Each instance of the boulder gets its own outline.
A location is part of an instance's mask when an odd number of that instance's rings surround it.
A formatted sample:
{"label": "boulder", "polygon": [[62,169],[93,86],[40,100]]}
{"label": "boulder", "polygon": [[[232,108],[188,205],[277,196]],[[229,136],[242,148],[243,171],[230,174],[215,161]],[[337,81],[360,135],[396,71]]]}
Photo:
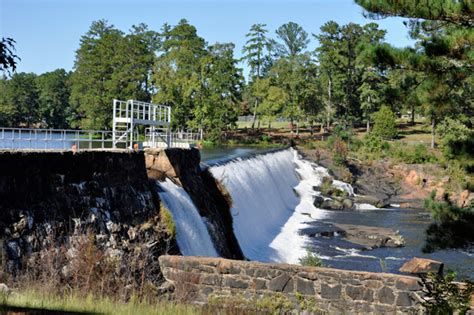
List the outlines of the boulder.
{"label": "boulder", "polygon": [[314,206],[318,208],[322,208],[321,207],[325,200],[324,198],[320,196],[316,196],[313,202]]}
{"label": "boulder", "polygon": [[444,263],[435,260],[415,257],[414,258],[403,264],[399,271],[401,272],[415,274],[425,274],[431,272],[439,274],[442,274],[443,272]]}
{"label": "boulder", "polygon": [[320,208],[328,210],[343,210],[344,207],[341,201],[335,200],[327,199],[329,200],[324,200],[324,202],[322,203]]}
{"label": "boulder", "polygon": [[353,200],[352,200],[348,198],[344,198],[342,201],[343,208],[348,210],[352,210],[354,208],[354,204]]}
{"label": "boulder", "polygon": [[356,203],[364,203],[372,205],[378,208],[383,208],[389,206],[388,199],[382,199],[378,197],[374,196],[360,195],[356,195],[354,198]]}
{"label": "boulder", "polygon": [[384,228],[378,227],[357,225],[343,224],[336,224],[332,224],[339,229],[343,230],[344,239],[352,243],[360,245],[368,249],[383,247],[401,247],[405,245],[405,242],[402,236],[396,231],[392,229],[388,228]]}

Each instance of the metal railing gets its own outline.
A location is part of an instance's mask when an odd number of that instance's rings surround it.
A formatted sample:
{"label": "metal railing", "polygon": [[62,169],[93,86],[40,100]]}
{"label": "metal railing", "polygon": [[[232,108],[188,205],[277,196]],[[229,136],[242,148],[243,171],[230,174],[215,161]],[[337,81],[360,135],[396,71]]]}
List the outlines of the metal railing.
{"label": "metal railing", "polygon": [[[112,131],[80,130],[54,129],[16,128],[8,128],[0,127],[0,149],[49,149],[62,150],[99,149],[113,149]],[[165,148],[171,147],[184,148],[188,148],[202,139],[201,134],[181,131],[168,133],[158,129],[151,128],[147,128],[144,141],[136,141],[140,147]],[[122,143],[122,149],[127,149],[126,143]],[[138,134],[135,138],[138,139]]]}
{"label": "metal railing", "polygon": [[111,131],[74,130],[62,129],[47,129],[25,128],[6,128],[0,127],[0,149],[71,149],[74,145],[76,149],[101,149],[112,148],[112,144]]}
{"label": "metal railing", "polygon": [[171,120],[171,107],[169,106],[155,104],[143,102],[135,100],[124,101],[118,100],[114,100],[113,105],[113,110],[114,118],[120,120],[120,119],[131,120],[138,120],[151,122],[155,122],[165,124],[169,124]]}
{"label": "metal railing", "polygon": [[188,131],[178,131],[169,133],[158,130],[153,130],[153,128],[147,128],[145,131],[145,140],[143,143],[144,146],[155,148],[167,147],[184,148],[188,148],[202,140],[202,134]]}

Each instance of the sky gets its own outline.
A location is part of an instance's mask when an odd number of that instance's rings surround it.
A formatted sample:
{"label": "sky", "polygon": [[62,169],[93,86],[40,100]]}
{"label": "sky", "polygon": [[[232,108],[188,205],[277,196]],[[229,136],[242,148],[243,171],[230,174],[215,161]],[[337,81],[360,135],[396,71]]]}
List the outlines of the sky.
{"label": "sky", "polygon": [[[158,31],[165,22],[175,26],[182,17],[197,28],[198,34],[210,44],[217,42],[232,42],[236,45],[235,56],[240,58],[242,46],[246,43],[245,35],[253,23],[266,23],[270,36],[274,36],[275,29],[281,25],[290,21],[298,23],[310,34],[317,34],[324,23],[330,20],[343,24],[354,22],[362,24],[373,22],[363,16],[363,9],[350,0],[185,0],[24,0],[0,0],[0,33],[2,37],[12,37],[16,42],[16,53],[21,59],[17,67],[17,72],[33,72],[39,74],[61,68],[72,71],[74,64],[75,52],[79,47],[80,37],[86,33],[94,20],[105,19],[119,29],[126,32],[135,24],[146,23],[150,29]],[[398,47],[413,46],[413,41],[409,39],[407,30],[403,24],[403,19],[392,17],[376,21],[382,29],[387,29],[386,42]],[[317,46],[317,42],[312,36],[308,49],[312,50]]]}

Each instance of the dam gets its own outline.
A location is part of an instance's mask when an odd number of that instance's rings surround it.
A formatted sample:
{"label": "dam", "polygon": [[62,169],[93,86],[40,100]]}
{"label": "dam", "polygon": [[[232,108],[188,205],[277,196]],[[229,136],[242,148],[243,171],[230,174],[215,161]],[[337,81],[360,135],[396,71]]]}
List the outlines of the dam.
{"label": "dam", "polygon": [[[161,269],[154,271],[157,279],[162,272],[167,280],[175,281],[190,269],[210,270],[221,264],[240,270],[237,276],[232,268],[216,276],[221,286],[212,285],[212,293],[219,288],[251,288],[252,275],[243,276],[249,268],[274,269],[281,270],[265,280],[265,292],[269,291],[278,275],[291,274],[287,280],[295,281],[288,293],[300,292],[307,281],[314,281],[314,288],[307,291],[337,308],[352,305],[352,300],[381,301],[391,300],[382,309],[391,310],[401,307],[418,307],[419,299],[414,292],[421,289],[413,285],[413,279],[404,280],[403,276],[393,275],[390,281],[393,285],[378,293],[384,287],[379,284],[371,291],[356,293],[339,281],[362,281],[357,286],[374,281],[386,281],[370,271],[399,273],[399,266],[414,256],[439,259],[463,276],[473,275],[472,254],[461,251],[439,251],[432,254],[421,254],[420,241],[428,220],[415,211],[399,209],[377,209],[367,204],[356,204],[353,211],[328,211],[315,206],[315,199],[322,196],[319,186],[330,173],[326,168],[304,158],[292,147],[265,152],[251,152],[228,158],[211,155],[201,162],[201,152],[196,149],[169,149],[86,151],[0,151],[0,191],[2,258],[11,272],[20,273],[26,257],[42,251],[51,239],[67,248],[79,233],[93,233],[99,247],[115,257],[124,257],[141,248],[147,248],[148,259],[155,262],[163,255],[176,255],[213,257],[217,260],[184,260],[160,258]],[[329,231],[334,223],[369,224],[386,228],[397,223],[410,221],[400,232],[407,242],[404,247],[367,249],[349,242],[336,233],[328,235],[314,231]],[[329,288],[314,277],[298,280],[310,270],[284,266],[298,263],[309,252],[316,253],[325,265],[336,269],[316,271],[326,273]],[[204,298],[201,289],[209,293],[206,275],[199,274],[193,284],[201,294],[198,300]],[[350,197],[356,193],[351,185],[334,179],[333,184]],[[162,215],[168,209],[174,223],[175,234],[171,233]],[[249,265],[219,260],[221,258],[256,261],[264,264]],[[331,299],[351,294],[357,297],[340,304]],[[357,274],[347,270],[359,270]]]}

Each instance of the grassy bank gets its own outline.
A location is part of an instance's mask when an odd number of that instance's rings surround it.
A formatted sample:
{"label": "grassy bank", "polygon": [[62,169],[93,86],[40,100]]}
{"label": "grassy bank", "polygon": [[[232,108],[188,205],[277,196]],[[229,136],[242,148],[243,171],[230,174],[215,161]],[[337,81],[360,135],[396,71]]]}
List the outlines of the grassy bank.
{"label": "grassy bank", "polygon": [[7,295],[0,295],[0,301],[3,310],[6,307],[16,307],[38,309],[63,312],[73,312],[95,314],[112,314],[116,315],[135,314],[161,314],[166,315],[183,314],[181,315],[201,314],[200,309],[194,306],[167,301],[151,302],[143,301],[139,301],[133,298],[126,303],[121,303],[105,298],[99,299],[95,298],[91,295],[83,298],[73,295],[58,296],[45,293],[38,290],[23,290],[25,291],[13,292]]}

